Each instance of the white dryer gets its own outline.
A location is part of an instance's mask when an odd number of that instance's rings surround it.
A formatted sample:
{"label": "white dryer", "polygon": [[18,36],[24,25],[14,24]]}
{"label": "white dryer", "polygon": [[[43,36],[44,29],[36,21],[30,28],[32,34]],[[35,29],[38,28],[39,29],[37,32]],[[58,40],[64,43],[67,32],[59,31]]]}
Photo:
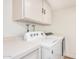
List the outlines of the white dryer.
{"label": "white dryer", "polygon": [[63,50],[62,45],[63,47],[62,42],[62,41],[64,37],[59,37],[52,35],[51,36],[47,36],[47,38],[46,39],[42,41],[42,59],[63,59]]}

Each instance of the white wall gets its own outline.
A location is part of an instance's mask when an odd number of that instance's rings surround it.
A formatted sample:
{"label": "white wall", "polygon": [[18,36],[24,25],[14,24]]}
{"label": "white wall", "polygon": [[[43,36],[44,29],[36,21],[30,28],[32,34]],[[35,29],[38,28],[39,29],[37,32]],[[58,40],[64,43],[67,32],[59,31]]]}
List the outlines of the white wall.
{"label": "white wall", "polygon": [[76,23],[75,25],[76,21],[76,12],[75,7],[71,7],[73,8],[64,9],[66,10],[61,10],[54,12],[53,17],[54,17],[53,22],[52,29],[53,27],[53,32],[56,32],[64,34],[66,38],[66,55],[71,57],[75,57],[76,53],[75,55],[76,51],[75,53],[76,49],[76,46],[75,48],[76,44],[75,45],[76,41],[76,25],[75,27]]}
{"label": "white wall", "polygon": [[4,32],[3,33],[4,37],[12,36],[16,36],[17,35],[22,34],[26,31],[25,28],[24,24],[18,23],[13,21],[12,18],[12,0],[4,0],[4,13],[3,26],[3,30]]}
{"label": "white wall", "polygon": [[76,26],[75,22],[76,24],[76,14],[75,7],[71,7],[71,8],[62,9],[57,11],[54,11],[52,15],[53,15],[52,18],[53,18],[52,21],[52,25],[50,26],[44,26],[46,27],[41,26],[37,26],[37,30],[49,31],[48,32],[50,31],[55,33],[59,33],[60,34],[65,35],[66,41],[66,51],[65,55],[71,57],[75,58],[76,52],[76,46],[75,48],[76,44],[75,45],[76,41],[76,29],[75,31],[76,27],[75,24]]}

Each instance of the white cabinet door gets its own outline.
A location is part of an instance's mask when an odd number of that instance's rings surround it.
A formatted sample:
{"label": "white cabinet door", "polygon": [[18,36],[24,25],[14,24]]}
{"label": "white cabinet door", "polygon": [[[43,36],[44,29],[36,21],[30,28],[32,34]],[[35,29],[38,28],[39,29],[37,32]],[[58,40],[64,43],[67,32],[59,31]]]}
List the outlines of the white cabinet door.
{"label": "white cabinet door", "polygon": [[23,20],[24,19],[26,21],[41,22],[40,21],[42,18],[42,0],[13,0],[13,19],[16,20]]}
{"label": "white cabinet door", "polygon": [[34,50],[29,53],[26,52],[17,56],[11,59],[41,59],[41,48],[38,49]]}
{"label": "white cabinet door", "polygon": [[23,14],[24,16],[23,11],[23,0],[12,0],[12,14],[13,20],[19,20],[23,18],[24,17]]}
{"label": "white cabinet door", "polygon": [[42,0],[24,0],[24,16],[28,18],[30,18],[30,20],[35,21],[41,22],[40,21],[42,18]]}
{"label": "white cabinet door", "polygon": [[26,55],[20,58],[21,59],[39,59],[39,50],[35,50],[37,51],[33,51],[33,52]]}
{"label": "white cabinet door", "polygon": [[46,0],[43,0],[43,20],[45,24],[51,24],[51,20],[52,18],[51,15],[52,17],[51,13],[52,14],[50,5],[49,4]]}

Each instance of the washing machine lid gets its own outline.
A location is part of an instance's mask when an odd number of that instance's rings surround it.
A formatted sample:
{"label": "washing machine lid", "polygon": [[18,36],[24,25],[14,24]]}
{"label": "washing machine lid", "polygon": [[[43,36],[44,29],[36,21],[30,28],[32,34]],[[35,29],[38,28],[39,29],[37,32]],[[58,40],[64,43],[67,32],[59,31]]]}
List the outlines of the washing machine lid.
{"label": "washing machine lid", "polygon": [[42,44],[41,42],[42,47],[50,48],[54,45],[55,45],[58,40],[56,39],[46,39],[42,40]]}
{"label": "washing machine lid", "polygon": [[53,39],[62,40],[66,37],[63,35],[50,35],[45,37],[47,38],[45,39]]}
{"label": "washing machine lid", "polygon": [[54,35],[50,35],[45,37],[47,38],[45,39],[58,39],[58,36]]}
{"label": "washing machine lid", "polygon": [[47,36],[46,35],[46,39],[42,41],[42,46],[48,48],[50,48],[59,42],[61,42],[64,37],[64,36],[51,35]]}

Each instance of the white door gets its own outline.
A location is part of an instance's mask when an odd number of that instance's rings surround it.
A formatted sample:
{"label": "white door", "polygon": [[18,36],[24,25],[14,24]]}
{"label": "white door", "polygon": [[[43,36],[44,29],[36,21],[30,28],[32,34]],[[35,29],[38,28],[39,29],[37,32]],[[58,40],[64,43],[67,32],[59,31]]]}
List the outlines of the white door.
{"label": "white door", "polygon": [[51,14],[51,8],[49,4],[46,0],[43,0],[43,19],[44,23],[49,24],[51,24],[51,18],[52,20],[51,16],[52,12]]}
{"label": "white door", "polygon": [[31,21],[36,21],[40,22],[40,21],[42,18],[42,0],[24,0],[24,13],[25,17],[30,18]]}
{"label": "white door", "polygon": [[33,51],[33,52],[26,55],[20,58],[21,59],[39,59],[39,50],[35,50],[37,51]]}
{"label": "white door", "polygon": [[41,48],[37,49],[27,54],[27,52],[24,53],[13,58],[11,59],[41,59],[40,49]]}
{"label": "white door", "polygon": [[42,59],[61,59],[62,53],[62,43],[61,42],[57,42],[59,43],[55,43],[57,44],[49,48],[42,48]]}
{"label": "white door", "polygon": [[51,54],[51,58],[56,59],[61,59],[62,53],[62,42],[58,41],[60,42],[56,43],[56,45],[50,50]]}

